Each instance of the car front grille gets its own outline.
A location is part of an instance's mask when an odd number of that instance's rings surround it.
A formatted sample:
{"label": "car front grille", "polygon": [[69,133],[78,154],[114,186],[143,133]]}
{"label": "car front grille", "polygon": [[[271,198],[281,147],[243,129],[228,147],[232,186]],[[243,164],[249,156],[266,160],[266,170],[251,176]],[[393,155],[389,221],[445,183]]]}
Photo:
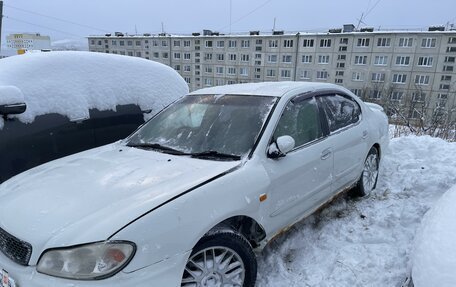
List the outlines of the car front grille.
{"label": "car front grille", "polygon": [[15,262],[19,264],[24,266],[28,265],[32,252],[32,246],[28,243],[17,238],[13,236],[1,228],[0,229],[0,251],[6,256]]}

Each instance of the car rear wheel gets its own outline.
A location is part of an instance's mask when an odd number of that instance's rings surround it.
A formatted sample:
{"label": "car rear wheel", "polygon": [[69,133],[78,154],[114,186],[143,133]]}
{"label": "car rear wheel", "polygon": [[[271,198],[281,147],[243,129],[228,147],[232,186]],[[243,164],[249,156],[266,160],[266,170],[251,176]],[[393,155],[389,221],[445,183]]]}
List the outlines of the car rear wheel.
{"label": "car rear wheel", "polygon": [[379,156],[378,151],[376,147],[372,147],[369,152],[364,163],[364,166],[362,174],[359,180],[355,191],[357,195],[362,197],[370,195],[370,194],[376,187],[377,182],[378,178],[379,162]]}
{"label": "car rear wheel", "polygon": [[181,287],[204,287],[208,286],[221,287],[254,287],[256,279],[257,267],[256,258],[248,241],[242,236],[232,231],[220,231],[215,233],[207,235],[200,240],[193,250],[187,262],[182,279]]}

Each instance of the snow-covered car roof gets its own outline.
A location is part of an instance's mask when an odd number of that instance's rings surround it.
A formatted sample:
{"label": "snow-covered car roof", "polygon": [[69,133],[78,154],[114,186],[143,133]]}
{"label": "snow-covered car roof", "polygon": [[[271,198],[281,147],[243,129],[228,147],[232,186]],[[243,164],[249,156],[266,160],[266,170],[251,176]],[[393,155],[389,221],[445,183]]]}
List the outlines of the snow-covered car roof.
{"label": "snow-covered car roof", "polygon": [[456,267],[456,246],[455,242],[456,234],[456,184],[445,193],[425,216],[415,241],[415,249],[413,252],[413,259],[412,276],[415,287],[442,286],[454,286],[456,281],[456,275],[455,271]]}
{"label": "snow-covered car roof", "polygon": [[1,94],[9,91],[13,91],[18,94],[11,86],[16,87],[22,92],[27,108],[26,112],[16,116],[21,122],[30,123],[37,116],[50,113],[56,113],[64,115],[73,120],[89,117],[89,109],[108,110],[114,110],[117,105],[136,104],[144,111],[149,110],[157,112],[170,103],[188,93],[188,86],[182,77],[171,68],[162,64],[141,58],[90,52],[50,52],[48,53],[35,53],[9,57],[0,60],[0,86],[8,86],[9,88],[0,89],[0,98],[11,98],[11,94]]}
{"label": "snow-covered car roof", "polygon": [[284,82],[268,82],[244,84],[237,84],[221,86],[211,87],[198,90],[191,93],[190,95],[215,94],[229,94],[246,95],[269,96],[280,97],[291,91],[298,89],[307,91],[311,91],[319,89],[343,89],[342,87],[334,84],[322,83],[302,82],[298,82],[286,81]]}

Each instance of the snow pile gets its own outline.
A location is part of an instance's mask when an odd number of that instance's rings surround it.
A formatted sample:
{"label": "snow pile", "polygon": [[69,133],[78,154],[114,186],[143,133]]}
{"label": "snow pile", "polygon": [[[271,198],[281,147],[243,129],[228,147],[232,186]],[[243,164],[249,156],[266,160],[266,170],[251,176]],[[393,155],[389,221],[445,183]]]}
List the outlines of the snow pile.
{"label": "snow pile", "polygon": [[399,287],[408,274],[409,258],[415,234],[425,213],[443,193],[456,183],[456,143],[451,143],[435,138],[410,136],[392,139],[390,143],[390,152],[384,155],[377,188],[368,199],[339,199],[324,210],[308,218],[268,246],[259,258],[259,268],[258,287],[305,287],[309,286],[330,287],[360,286],[381,287]]}
{"label": "snow pile", "polygon": [[413,268],[412,270],[413,280],[416,287],[429,287],[433,286],[446,287],[451,287],[456,285],[456,275],[455,271],[456,265],[456,246],[455,242],[456,236],[456,185],[444,194],[430,212],[426,214],[416,241],[416,247],[413,253]]}
{"label": "snow pile", "polygon": [[100,53],[80,52],[50,52],[48,53],[34,53],[6,58],[0,60],[0,86],[16,86],[23,92],[27,106],[27,111],[20,115],[14,116],[23,122],[28,123],[32,122],[36,116],[51,113],[58,113],[66,116],[72,120],[87,118],[89,114],[89,109],[96,108],[100,110],[114,110],[117,105],[136,104],[144,111],[150,110],[157,112],[170,103],[188,93],[188,86],[180,75],[170,67],[155,62],[140,58]]}

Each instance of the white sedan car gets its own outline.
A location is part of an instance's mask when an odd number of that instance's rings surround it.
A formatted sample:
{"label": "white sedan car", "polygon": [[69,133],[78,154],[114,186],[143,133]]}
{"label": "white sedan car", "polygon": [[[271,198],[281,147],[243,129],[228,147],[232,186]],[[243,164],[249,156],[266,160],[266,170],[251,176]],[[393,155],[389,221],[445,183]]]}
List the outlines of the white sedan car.
{"label": "white sedan car", "polygon": [[355,187],[360,195],[366,195],[376,187],[379,163],[388,141],[387,119],[380,106],[364,103],[348,90],[332,84],[281,82],[233,85],[209,88],[191,93],[162,111],[125,140],[51,162],[23,173],[0,185],[0,267],[2,286],[21,287],[96,286],[174,287],[179,286],[234,286],[251,287],[255,285],[257,268],[254,250],[259,250],[276,235],[310,214],[344,190]]}

